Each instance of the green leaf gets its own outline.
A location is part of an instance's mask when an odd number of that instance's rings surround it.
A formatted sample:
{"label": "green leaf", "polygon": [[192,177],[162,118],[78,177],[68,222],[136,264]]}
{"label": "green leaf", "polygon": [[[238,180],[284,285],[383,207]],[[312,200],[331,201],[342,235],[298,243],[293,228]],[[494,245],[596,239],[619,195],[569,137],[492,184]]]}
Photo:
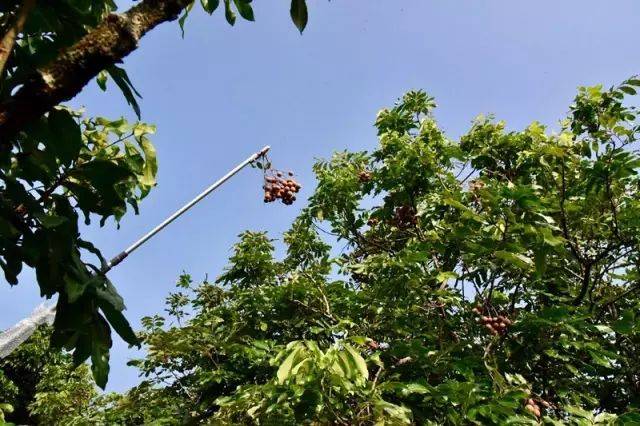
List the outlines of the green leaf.
{"label": "green leaf", "polygon": [[436,280],[441,283],[444,283],[452,279],[456,279],[458,278],[458,274],[452,271],[444,271],[446,272],[441,272],[436,276]]}
{"label": "green leaf", "polygon": [[[618,423],[619,425],[628,426],[636,426],[640,424],[640,412],[628,412],[618,417]],[[640,86],[640,80],[638,85]]]}
{"label": "green leaf", "polygon": [[126,162],[133,172],[139,175],[142,175],[145,162],[144,158],[135,146],[131,142],[127,140],[124,144],[124,148],[126,156]]}
{"label": "green leaf", "polygon": [[101,300],[99,300],[99,306],[109,323],[125,342],[133,346],[140,346],[140,342],[135,333],[121,311],[114,309],[112,305]]}
{"label": "green leaf", "polygon": [[184,24],[195,2],[196,1],[193,1],[186,6],[188,7],[185,7],[183,15],[179,18],[178,22],[181,30],[181,35],[183,39],[185,34],[184,29]]}
{"label": "green leaf", "polygon": [[92,343],[91,358],[92,363],[91,368],[96,384],[103,389],[105,388],[108,380],[109,370],[109,351],[112,345],[109,327],[105,319],[98,314],[96,319],[92,325],[91,330],[91,339]]}
{"label": "green leaf", "polygon": [[139,120],[141,116],[141,112],[135,96],[141,98],[141,96],[137,91],[131,82],[125,70],[114,65],[106,70],[118,87],[119,87],[127,102],[133,109]]}
{"label": "green leaf", "polygon": [[51,135],[47,142],[47,147],[50,148],[63,165],[68,165],[76,159],[81,149],[84,145],[80,127],[69,111],[62,109],[53,109],[48,116],[48,122]]}
{"label": "green leaf", "polygon": [[155,147],[152,144],[147,137],[141,136],[139,139],[139,143],[142,149],[145,156],[145,160],[143,173],[140,182],[143,185],[150,187],[154,186],[156,183],[156,178],[158,167]]}
{"label": "green leaf", "polygon": [[232,9],[231,8],[230,0],[224,0],[225,6],[225,17],[228,23],[233,26],[234,25],[236,20],[236,16]]}
{"label": "green leaf", "polygon": [[636,95],[637,93],[637,91],[633,88],[629,86],[621,86],[620,89],[623,92],[630,95]]}
{"label": "green leaf", "polygon": [[540,232],[542,235],[544,243],[553,247],[556,247],[563,244],[565,239],[559,236],[554,236],[552,230],[548,228],[541,228]]}
{"label": "green leaf", "polygon": [[248,1],[244,0],[234,0],[234,2],[239,13],[244,19],[250,21],[254,21],[254,13],[250,3]]}
{"label": "green leaf", "polygon": [[280,366],[277,371],[277,377],[278,383],[282,384],[286,381],[290,374],[295,360],[302,347],[298,346],[293,349]]}
{"label": "green leaf", "polygon": [[201,0],[201,3],[203,8],[207,13],[212,14],[219,6],[220,0]]}
{"label": "green leaf", "polygon": [[620,334],[627,335],[632,334],[634,329],[635,324],[634,317],[634,313],[632,309],[627,309],[620,315],[619,319],[614,322],[611,327],[614,331]]}
{"label": "green leaf", "polygon": [[104,70],[100,72],[96,78],[96,81],[98,85],[101,89],[102,91],[106,91],[107,87],[106,85],[108,77],[108,73]]}
{"label": "green leaf", "polygon": [[105,303],[108,303],[113,309],[118,311],[122,311],[126,308],[123,299],[117,291],[117,290],[110,280],[104,276],[95,276],[96,284],[92,287],[98,299]]}
{"label": "green leaf", "polygon": [[408,384],[403,384],[400,390],[403,396],[406,396],[414,394],[428,394],[429,392],[429,388],[421,384],[417,383],[406,383]]}
{"label": "green leaf", "polygon": [[506,251],[501,250],[495,252],[495,256],[498,258],[508,262],[519,268],[524,269],[530,269],[533,265],[533,261],[528,257],[522,254],[518,253],[514,253]]}
{"label": "green leaf", "polygon": [[300,32],[302,34],[307,25],[308,19],[308,12],[306,2],[306,0],[292,0],[290,10],[291,19]]}
{"label": "green leaf", "polygon": [[353,376],[353,367],[355,367],[355,363],[349,357],[348,353],[342,351],[337,354],[336,363],[334,363],[335,372],[341,377],[352,378]]}
{"label": "green leaf", "polygon": [[362,357],[352,346],[347,344],[345,348],[350,355],[358,371],[363,378],[368,379],[369,374],[365,360]]}
{"label": "green leaf", "polygon": [[476,213],[471,209],[463,204],[459,201],[452,198],[447,197],[442,200],[444,204],[448,205],[462,211],[463,215],[470,218],[475,221],[479,223],[483,223],[485,222],[484,218]]}
{"label": "green leaf", "polygon": [[40,222],[45,228],[50,229],[55,228],[63,224],[68,222],[69,219],[65,217],[53,214],[49,214],[39,213],[34,215]]}

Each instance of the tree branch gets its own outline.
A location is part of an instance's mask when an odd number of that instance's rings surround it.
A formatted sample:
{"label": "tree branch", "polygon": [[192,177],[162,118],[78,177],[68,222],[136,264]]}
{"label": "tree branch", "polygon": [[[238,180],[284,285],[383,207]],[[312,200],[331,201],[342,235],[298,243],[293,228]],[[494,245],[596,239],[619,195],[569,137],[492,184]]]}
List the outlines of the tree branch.
{"label": "tree branch", "polygon": [[579,251],[577,241],[575,247],[573,243],[570,235],[567,223],[567,215],[565,210],[566,190],[565,162],[563,158],[561,165],[561,195],[559,204],[560,210],[560,217],[563,236],[569,245],[571,251],[575,258],[581,263],[583,262],[583,258]]}
{"label": "tree branch", "polygon": [[143,0],[123,14],[111,14],[104,21],[42,69],[38,70],[18,91],[15,95],[0,105],[0,148],[9,143],[10,139],[26,125],[50,110],[59,103],[69,100],[79,93],[85,85],[104,69],[118,62],[138,47],[139,40],[148,32],[161,23],[175,20],[183,9],[189,4],[191,0]]}
{"label": "tree branch", "polygon": [[592,263],[588,262],[584,266],[584,268],[581,287],[580,291],[578,295],[574,300],[573,305],[577,306],[581,304],[586,294],[590,284],[591,275]]}
{"label": "tree branch", "polygon": [[15,20],[0,42],[0,75],[2,75],[6,65],[6,63],[13,49],[16,38],[22,31],[27,18],[29,14],[35,5],[36,0],[24,0],[16,13]]}

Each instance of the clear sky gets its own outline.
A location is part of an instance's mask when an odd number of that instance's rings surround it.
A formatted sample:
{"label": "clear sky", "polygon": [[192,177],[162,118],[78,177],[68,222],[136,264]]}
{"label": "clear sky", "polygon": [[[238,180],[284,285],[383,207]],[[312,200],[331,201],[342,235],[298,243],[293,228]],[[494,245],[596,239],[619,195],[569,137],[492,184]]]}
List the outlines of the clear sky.
{"label": "clear sky", "polygon": [[[266,230],[276,237],[287,228],[310,193],[313,183],[311,168],[315,158],[328,157],[334,150],[363,150],[375,148],[376,140],[373,124],[377,110],[390,105],[408,89],[423,89],[437,98],[436,118],[452,138],[464,133],[477,113],[493,113],[515,130],[535,120],[554,126],[565,115],[578,86],[600,83],[610,86],[640,71],[638,27],[640,4],[637,0],[438,1],[414,0],[309,0],[310,22],[302,37],[288,18],[288,0],[254,0],[256,23],[240,21],[229,28],[219,10],[212,18],[198,10],[188,18],[184,40],[177,23],[164,24],[145,37],[139,49],[124,61],[132,80],[142,95],[143,120],[159,126],[154,141],[159,154],[159,185],[142,204],[140,216],[126,216],[119,231],[112,223],[86,230],[85,237],[95,242],[108,258],[116,254],[252,152],[269,143],[275,166],[296,171],[304,187],[296,205],[262,204],[261,178],[257,171],[248,168],[114,269],[109,275],[127,301],[127,316],[137,328],[141,317],[161,312],[164,299],[183,270],[197,278],[218,276],[238,235],[244,229]],[[24,272],[17,288],[0,285],[0,329],[7,327],[30,313],[40,300],[32,273]],[[71,105],[84,105],[90,115],[134,118],[120,94],[113,87],[105,94],[92,82]],[[137,353],[115,338],[108,390],[122,390],[138,382],[136,370],[124,364]]]}

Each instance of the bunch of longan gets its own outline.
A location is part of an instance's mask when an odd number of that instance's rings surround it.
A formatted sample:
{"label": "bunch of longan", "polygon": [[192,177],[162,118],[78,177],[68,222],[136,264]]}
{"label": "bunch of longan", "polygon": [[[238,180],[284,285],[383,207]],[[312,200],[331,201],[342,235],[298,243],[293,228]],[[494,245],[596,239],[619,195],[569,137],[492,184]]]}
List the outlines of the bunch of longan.
{"label": "bunch of longan", "polygon": [[373,175],[372,172],[371,172],[367,170],[361,170],[358,174],[358,178],[361,183],[366,183],[370,181],[371,181]]}
{"label": "bunch of longan", "polygon": [[380,222],[381,221],[377,218],[373,217],[371,219],[370,217],[367,221],[368,226],[373,227],[379,224]]}
{"label": "bunch of longan", "polygon": [[[525,402],[525,409],[536,417],[539,418],[541,415],[541,410],[540,406],[535,400],[531,398],[527,398],[524,402]],[[540,403],[546,407],[550,407],[550,405],[547,401],[541,400]]]}
{"label": "bunch of longan", "polygon": [[489,333],[495,336],[495,335],[502,334],[506,333],[507,329],[512,323],[510,319],[502,315],[492,316],[487,316],[483,315],[484,311],[483,307],[480,305],[473,308],[472,312],[478,315],[477,322],[482,323]]}
{"label": "bunch of longan", "polygon": [[412,206],[407,205],[403,205],[395,209],[393,221],[395,225],[399,228],[406,228],[415,225],[417,222],[417,218],[415,210]]}
{"label": "bunch of longan", "polygon": [[265,174],[263,190],[264,188],[264,202],[269,203],[279,199],[286,205],[291,205],[296,199],[295,195],[301,189],[301,185],[293,179],[293,172],[288,172],[288,177],[284,177],[282,172],[277,171],[269,175]]}

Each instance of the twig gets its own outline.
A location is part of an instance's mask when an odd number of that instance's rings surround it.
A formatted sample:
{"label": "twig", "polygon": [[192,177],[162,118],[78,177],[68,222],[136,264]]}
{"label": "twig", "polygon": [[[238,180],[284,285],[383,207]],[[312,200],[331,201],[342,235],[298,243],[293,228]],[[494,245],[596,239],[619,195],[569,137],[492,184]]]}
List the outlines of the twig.
{"label": "twig", "polygon": [[6,65],[6,63],[13,49],[16,38],[23,30],[27,17],[35,5],[36,0],[24,0],[22,4],[17,11],[15,20],[0,42],[0,75],[2,75]]}

